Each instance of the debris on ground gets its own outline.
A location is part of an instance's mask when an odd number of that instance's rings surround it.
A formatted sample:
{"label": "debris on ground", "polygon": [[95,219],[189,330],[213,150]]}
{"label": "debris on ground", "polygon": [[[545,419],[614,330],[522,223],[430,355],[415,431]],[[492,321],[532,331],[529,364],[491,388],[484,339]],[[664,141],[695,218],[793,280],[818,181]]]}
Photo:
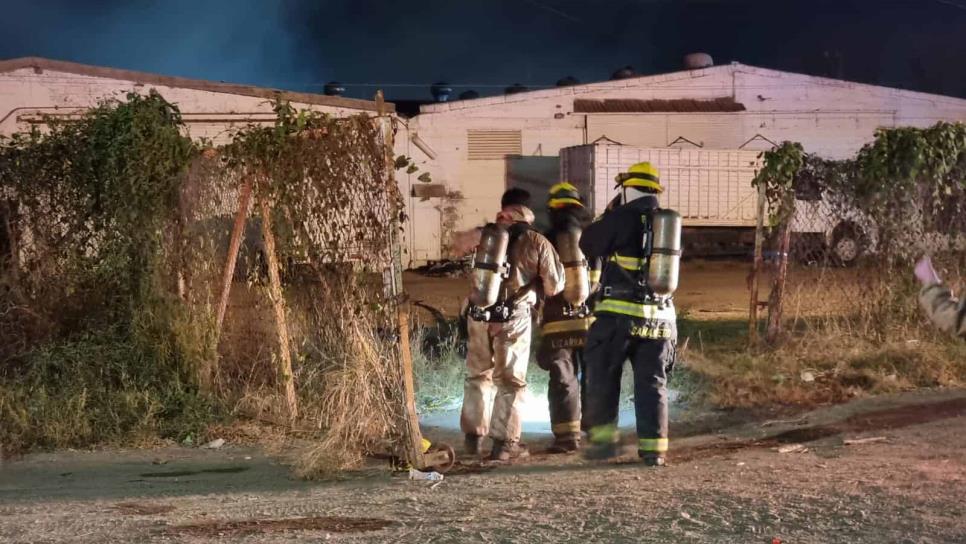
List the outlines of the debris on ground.
{"label": "debris on ground", "polygon": [[791,444],[782,446],[777,449],[778,453],[782,454],[791,453],[804,453],[808,451],[808,448],[802,444]]}
{"label": "debris on ground", "polygon": [[170,505],[147,504],[131,502],[115,504],[112,509],[126,515],[156,515],[169,513],[177,509]]}
{"label": "debris on ground", "polygon": [[797,425],[804,424],[808,422],[808,417],[799,417],[799,418],[784,420],[769,420],[762,423],[760,425],[762,428],[780,425]]}
{"label": "debris on ground", "polygon": [[844,442],[845,445],[858,445],[874,443],[886,441],[888,437],[882,436],[875,436],[877,437],[872,437],[857,439],[845,439]]}
{"label": "debris on ground", "polygon": [[410,468],[409,473],[409,480],[428,481],[433,481],[438,482],[444,479],[443,475],[435,471],[425,472],[412,468]]}
{"label": "debris on ground", "polygon": [[225,445],[226,441],[224,439],[218,438],[207,443],[200,447],[203,449],[218,449]]}
{"label": "debris on ground", "polygon": [[694,518],[689,514],[687,512],[681,511],[680,516],[684,519],[699,525],[706,525],[705,523],[701,521]]}
{"label": "debris on ground", "polygon": [[412,271],[425,276],[434,277],[460,277],[466,274],[469,270],[471,266],[469,260],[448,260],[446,261],[434,262],[412,270]]}
{"label": "debris on ground", "polygon": [[381,530],[393,523],[384,519],[325,516],[297,518],[227,521],[215,521],[169,527],[168,533],[174,535],[189,535],[203,537],[226,536],[240,536],[284,532],[296,530],[311,531],[326,531],[342,533],[351,533]]}

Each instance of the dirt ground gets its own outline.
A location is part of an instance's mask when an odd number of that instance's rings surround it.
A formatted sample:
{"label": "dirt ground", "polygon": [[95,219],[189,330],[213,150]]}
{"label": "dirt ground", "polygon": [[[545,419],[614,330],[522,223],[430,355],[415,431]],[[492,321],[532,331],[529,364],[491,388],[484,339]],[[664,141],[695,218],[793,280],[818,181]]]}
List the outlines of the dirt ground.
{"label": "dirt ground", "polygon": [[[687,260],[682,263],[679,287],[674,296],[675,304],[680,314],[699,320],[747,318],[750,301],[748,282],[751,263],[739,261],[721,261]],[[810,267],[791,265],[789,271],[789,294],[788,311],[794,314],[822,314],[828,312],[840,312],[847,304],[855,288],[854,281],[860,272],[856,269],[838,269]],[[408,271],[404,276],[405,287],[412,300],[421,301],[452,317],[458,314],[461,302],[469,290],[468,279],[463,277],[431,277]],[[759,298],[767,301],[771,277],[770,273],[765,275]]]}
{"label": "dirt ground", "polygon": [[[804,413],[759,414],[757,421],[735,424],[748,414],[679,414],[672,424],[673,441],[669,467],[649,470],[634,462],[588,463],[577,457],[539,456],[512,466],[487,469],[466,458],[441,483],[415,482],[376,467],[340,481],[308,482],[293,480],[283,461],[256,450],[229,445],[219,450],[175,448],[133,451],[66,452],[31,455],[0,467],[0,542],[319,542],[646,542],[797,543],[966,542],[966,515],[962,498],[966,487],[966,390],[936,390],[863,400]],[[541,437],[528,437],[539,450]]]}

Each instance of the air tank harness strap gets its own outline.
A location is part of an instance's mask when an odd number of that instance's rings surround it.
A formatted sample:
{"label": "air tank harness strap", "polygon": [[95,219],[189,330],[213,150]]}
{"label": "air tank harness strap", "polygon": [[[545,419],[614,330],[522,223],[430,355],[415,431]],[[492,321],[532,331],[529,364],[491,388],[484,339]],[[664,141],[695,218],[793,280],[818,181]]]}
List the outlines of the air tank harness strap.
{"label": "air tank harness strap", "polygon": [[500,273],[505,276],[506,276],[509,269],[509,264],[507,263],[499,264],[495,263],[479,262],[474,263],[474,268],[482,269]]}
{"label": "air tank harness strap", "polygon": [[605,298],[595,306],[595,313],[599,314],[602,312],[624,315],[641,319],[661,321],[672,323],[676,320],[676,313],[673,306],[660,307],[656,305]]}

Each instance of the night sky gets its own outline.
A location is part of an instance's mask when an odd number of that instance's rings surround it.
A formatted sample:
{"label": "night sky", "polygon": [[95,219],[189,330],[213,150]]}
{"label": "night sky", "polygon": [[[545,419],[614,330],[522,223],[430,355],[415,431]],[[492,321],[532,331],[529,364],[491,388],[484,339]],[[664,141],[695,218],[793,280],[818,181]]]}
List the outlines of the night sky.
{"label": "night sky", "polygon": [[316,92],[330,79],[346,83],[350,96],[371,97],[378,84],[390,98],[429,98],[429,84],[444,79],[459,92],[471,88],[485,95],[517,82],[533,87],[549,86],[568,74],[584,82],[604,80],[625,64],[644,74],[677,70],[686,52],[706,51],[719,63],[738,61],[746,64],[966,97],[966,0],[448,0],[27,0],[4,0],[0,28],[0,58],[38,56],[173,75]]}

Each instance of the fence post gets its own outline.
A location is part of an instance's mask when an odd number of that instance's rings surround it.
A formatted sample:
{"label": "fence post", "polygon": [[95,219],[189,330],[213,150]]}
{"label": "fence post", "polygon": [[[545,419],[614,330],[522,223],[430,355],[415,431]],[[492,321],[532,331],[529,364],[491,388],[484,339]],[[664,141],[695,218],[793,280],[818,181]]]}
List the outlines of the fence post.
{"label": "fence post", "polygon": [[752,346],[758,342],[758,325],[759,293],[760,280],[762,265],[762,257],[764,233],[764,216],[766,212],[766,197],[764,187],[760,186],[758,192],[758,198],[756,216],[756,224],[753,267],[751,272],[750,285],[749,330],[749,342]]}
{"label": "fence post", "polygon": [[262,231],[267,259],[270,288],[270,297],[274,311],[279,344],[279,372],[284,390],[289,420],[294,423],[298,414],[297,399],[295,391],[290,349],[290,344],[286,321],[286,313],[284,295],[281,284],[275,241],[271,225],[271,214],[269,204],[266,200],[260,199],[262,226]]}
{"label": "fence post", "polygon": [[[410,462],[418,468],[423,466],[424,457],[422,449],[422,438],[416,407],[408,309],[404,303],[404,288],[402,278],[402,260],[399,233],[401,226],[398,213],[394,213],[390,221],[389,241],[390,245],[390,269],[388,290],[396,307],[398,323],[400,368],[403,390],[403,415],[406,421],[404,430],[403,445]],[[394,137],[390,118],[386,109],[383,92],[378,90],[375,99],[383,133],[383,141],[385,148],[385,161],[387,190],[394,191]]]}
{"label": "fence post", "polygon": [[[215,345],[217,349],[230,296],[230,292],[238,255],[244,236],[244,229],[249,207],[252,188],[250,176],[244,176],[238,198],[238,206],[230,239],[227,257],[222,277],[221,289],[216,316]],[[216,376],[219,370],[218,357],[216,353],[211,369],[204,372],[204,383]]]}
{"label": "fence post", "polygon": [[781,229],[780,240],[778,251],[778,262],[777,271],[769,301],[768,323],[766,337],[769,343],[775,342],[782,331],[782,323],[784,292],[787,274],[792,218],[794,208],[792,203],[790,212],[781,215],[784,219]]}

